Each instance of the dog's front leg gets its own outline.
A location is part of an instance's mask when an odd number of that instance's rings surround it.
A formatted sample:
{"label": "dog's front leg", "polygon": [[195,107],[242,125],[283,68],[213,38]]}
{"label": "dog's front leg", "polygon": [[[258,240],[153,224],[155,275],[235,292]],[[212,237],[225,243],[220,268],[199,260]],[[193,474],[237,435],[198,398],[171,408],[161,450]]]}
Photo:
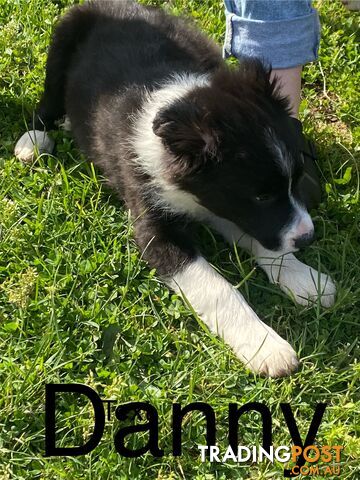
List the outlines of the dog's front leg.
{"label": "dog's front leg", "polygon": [[245,234],[233,223],[218,217],[213,217],[210,221],[211,225],[224,236],[225,239],[231,243],[235,243],[248,251],[255,256],[256,261],[259,265],[266,273],[271,282],[279,285],[282,290],[294,298],[296,302],[303,305],[307,305],[313,303],[319,298],[321,303],[324,307],[329,307],[334,304],[335,298],[336,288],[330,277],[317,271],[311,267],[301,262],[295,257],[293,253],[284,251],[280,252],[267,250],[256,240]]}
{"label": "dog's front leg", "polygon": [[[144,251],[144,256],[152,266],[156,268],[166,283],[189,302],[193,308],[211,331],[221,336],[226,343],[230,345],[238,357],[253,371],[274,377],[288,375],[297,368],[298,363],[296,355],[292,347],[269,327],[262,322],[247,303],[241,294],[210,266],[208,262],[194,251],[189,240],[182,230],[174,230],[174,223],[165,228],[144,218],[137,226],[137,239]],[[145,238],[141,232],[146,232]]]}
{"label": "dog's front leg", "polygon": [[297,368],[298,363],[296,354],[292,347],[269,327],[261,321],[239,292],[211,267],[203,257],[199,256],[166,280],[169,285],[176,291],[182,294],[193,307],[212,332],[218,334],[226,343],[230,345],[239,358],[253,371],[275,377],[288,375]]}

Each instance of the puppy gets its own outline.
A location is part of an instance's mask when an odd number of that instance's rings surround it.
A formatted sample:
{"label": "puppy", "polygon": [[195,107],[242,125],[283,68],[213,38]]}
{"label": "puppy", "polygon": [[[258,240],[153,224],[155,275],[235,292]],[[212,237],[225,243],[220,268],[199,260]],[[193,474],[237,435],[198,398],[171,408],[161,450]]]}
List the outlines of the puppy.
{"label": "puppy", "polygon": [[185,297],[209,328],[222,337],[240,359],[253,371],[273,377],[288,375],[298,367],[295,350],[274,331],[261,321],[239,292],[211,267],[194,245],[189,228],[192,221],[205,222],[222,234],[230,244],[234,243],[251,252],[272,283],[276,283],[299,303],[305,305],[321,296],[322,306],[330,306],[334,302],[335,288],[331,279],[297,260],[293,252],[313,241],[314,229],[300,186],[304,167],[293,125],[289,117],[287,101],[279,95],[275,81],[270,83],[270,73],[256,60],[243,60],[238,69],[231,69],[225,65],[217,46],[182,19],[170,16],[159,10],[128,2],[99,1],[72,8],[57,26],[48,55],[44,94],[36,111],[34,128],[20,139],[15,150],[16,156],[24,161],[33,157],[35,147],[41,152],[52,148],[52,143],[46,132],[53,127],[56,120],[67,114],[77,143],[90,160],[100,167],[112,187],[124,200],[134,219],[135,237],[144,257],[168,286]]}

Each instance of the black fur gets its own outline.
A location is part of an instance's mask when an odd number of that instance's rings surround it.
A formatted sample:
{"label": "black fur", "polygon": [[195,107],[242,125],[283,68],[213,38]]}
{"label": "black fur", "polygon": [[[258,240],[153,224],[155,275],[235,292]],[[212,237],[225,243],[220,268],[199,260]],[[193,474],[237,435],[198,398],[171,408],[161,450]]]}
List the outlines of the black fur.
{"label": "black fur", "polygon": [[89,158],[102,169],[110,184],[126,202],[134,218],[136,239],[146,258],[164,277],[171,275],[197,255],[188,228],[190,218],[182,213],[164,211],[155,201],[153,182],[150,190],[151,174],[134,166],[135,152],[129,147],[134,131],[134,120],[142,108],[149,92],[154,91],[173,74],[209,74],[210,86],[195,88],[182,98],[161,109],[154,118],[153,131],[161,140],[168,153],[167,159],[166,180],[197,197],[204,206],[217,215],[229,219],[270,249],[279,248],[279,232],[291,219],[292,212],[288,197],[288,176],[282,172],[276,160],[269,135],[275,135],[283,144],[289,158],[289,166],[295,187],[302,170],[297,149],[295,132],[289,119],[287,102],[277,94],[276,84],[269,81],[270,73],[256,60],[244,60],[238,70],[232,71],[223,62],[219,50],[213,43],[182,19],[170,16],[160,10],[141,6],[135,3],[100,1],[72,8],[56,28],[48,59],[44,94],[38,109],[36,125],[52,128],[55,121],[66,112],[69,116],[76,141]]}

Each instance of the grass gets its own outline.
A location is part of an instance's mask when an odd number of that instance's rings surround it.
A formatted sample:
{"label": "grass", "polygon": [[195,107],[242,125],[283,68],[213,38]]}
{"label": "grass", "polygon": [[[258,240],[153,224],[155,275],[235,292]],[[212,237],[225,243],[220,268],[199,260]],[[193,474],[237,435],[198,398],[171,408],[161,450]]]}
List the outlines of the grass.
{"label": "grass", "polygon": [[[318,241],[301,255],[302,260],[331,274],[339,287],[336,304],[330,309],[300,307],[266,281],[264,273],[255,268],[254,260],[241,252],[234,252],[204,228],[199,231],[208,258],[233,284],[237,284],[261,317],[294,345],[302,360],[298,374],[279,380],[260,378],[246,371],[227,347],[209,335],[179,298],[166,289],[144,263],[134,243],[128,213],[104,190],[99,173],[83,159],[69,135],[56,131],[56,156],[43,155],[30,165],[20,164],[13,156],[14,143],[23,132],[42,89],[47,48],[55,21],[73,2],[65,0],[0,0],[0,249],[0,479],[127,479],[190,480],[282,478],[283,465],[267,463],[242,465],[201,463],[196,444],[204,443],[200,416],[193,415],[184,428],[182,457],[171,457],[171,403],[209,402],[217,413],[219,446],[226,448],[226,412],[229,401],[241,404],[252,401],[265,402],[273,412],[274,444],[291,444],[279,406],[281,402],[290,402],[303,438],[307,432],[317,402],[329,403],[318,434],[318,443],[345,446],[341,464],[341,479],[357,479],[360,449],[359,434],[359,357],[360,271],[359,137],[359,82],[358,17],[330,0],[318,2],[322,23],[320,62],[305,67],[302,116],[307,131],[316,142],[326,193],[323,204],[314,216]],[[119,404],[130,401],[148,401],[158,408],[161,425],[159,439],[166,456],[159,459],[148,455],[135,459],[119,457],[114,448],[113,436],[119,424],[115,420],[107,424],[101,445],[84,457],[44,458],[44,401],[45,383],[85,383],[95,388],[105,398],[116,398]],[[176,13],[190,16],[220,43],[224,34],[224,15],[221,1],[175,0],[169,2],[153,1]],[[60,423],[63,430],[61,445],[70,445],[74,438],[86,438],[92,427],[88,406],[65,397]],[[260,438],[260,423],[257,415],[249,415],[246,425],[240,427],[241,444],[254,445]]]}

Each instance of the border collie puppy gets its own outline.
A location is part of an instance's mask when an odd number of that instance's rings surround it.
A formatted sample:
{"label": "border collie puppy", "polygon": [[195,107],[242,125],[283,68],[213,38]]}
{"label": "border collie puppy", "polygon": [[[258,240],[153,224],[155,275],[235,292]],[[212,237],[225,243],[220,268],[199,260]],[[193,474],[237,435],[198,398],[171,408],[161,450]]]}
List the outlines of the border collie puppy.
{"label": "border collie puppy", "polygon": [[238,69],[227,68],[216,45],[182,19],[168,15],[160,10],[128,2],[99,1],[71,8],[56,28],[48,56],[44,94],[36,111],[34,129],[24,134],[15,148],[16,157],[25,160],[32,158],[36,144],[38,151],[50,151],[52,143],[46,132],[65,114],[69,117],[75,140],[90,160],[100,167],[112,187],[124,200],[134,219],[136,240],[145,258],[168,286],[185,297],[209,328],[222,337],[240,359],[253,371],[274,377],[288,375],[298,367],[295,350],[272,329],[261,321],[239,292],[211,267],[194,245],[189,226],[194,221],[205,222],[223,235],[230,244],[236,243],[250,252],[272,282],[291,295],[299,304],[307,304],[320,296],[322,305],[329,306],[334,302],[335,286],[329,277],[298,261],[292,253],[313,240],[314,228],[299,187],[304,168],[293,125],[289,117],[287,101],[279,95],[276,83],[269,80],[270,74],[257,60],[243,60]]}

